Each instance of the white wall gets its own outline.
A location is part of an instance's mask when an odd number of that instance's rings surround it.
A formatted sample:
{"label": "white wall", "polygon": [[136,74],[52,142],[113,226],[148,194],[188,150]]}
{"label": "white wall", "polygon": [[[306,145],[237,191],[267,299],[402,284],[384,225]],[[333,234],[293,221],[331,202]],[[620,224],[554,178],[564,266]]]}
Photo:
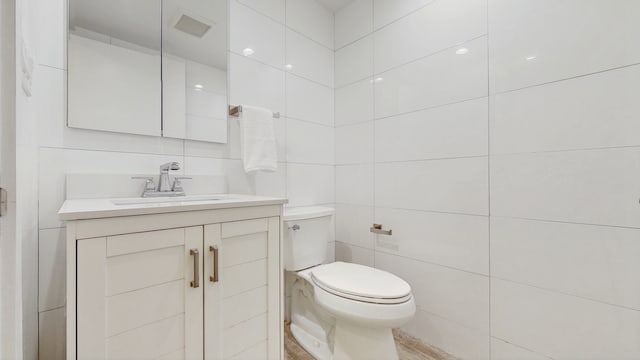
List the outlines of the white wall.
{"label": "white wall", "polygon": [[7,214],[0,218],[0,284],[0,349],[0,358],[15,359],[21,351],[22,345],[21,289],[19,249],[15,232],[16,223],[15,214],[16,203],[15,190],[15,88],[15,7],[13,1],[1,0],[0,5],[0,185],[7,190],[8,198]]}
{"label": "white wall", "polygon": [[[639,195],[640,115],[637,98],[640,88],[640,50],[628,45],[640,41],[640,3],[632,1],[472,0],[359,0],[335,15],[336,137],[336,258],[370,265],[396,273],[411,283],[419,307],[416,316],[404,330],[463,359],[630,359],[640,357],[640,288]],[[368,228],[374,221],[394,230],[391,237],[370,235]]]}
{"label": "white wall", "polygon": [[[272,174],[245,175],[241,161],[237,120],[230,120],[230,137],[228,145],[72,129],[66,127],[65,88],[66,71],[65,48],[66,26],[66,0],[41,0],[39,5],[41,38],[37,86],[42,95],[37,107],[40,138],[39,229],[39,264],[40,358],[64,359],[64,229],[56,214],[65,197],[65,173],[94,173],[115,174],[156,173],[160,164],[169,161],[179,161],[183,166],[179,173],[195,175],[227,175],[229,192],[287,196],[293,205],[334,204],[333,46],[328,39],[333,39],[333,15],[321,10],[312,0],[289,2],[285,7],[285,1],[230,1],[231,20],[229,62],[230,83],[229,94],[231,104],[250,104],[268,107],[283,115],[275,122],[279,148],[279,170]],[[241,50],[250,46],[256,53],[250,57],[244,57]],[[285,67],[287,63],[294,65],[288,73]]]}
{"label": "white wall", "polygon": [[21,287],[22,307],[21,311],[22,321],[21,333],[22,337],[22,358],[26,360],[37,359],[38,310],[37,302],[38,298],[38,263],[37,259],[38,247],[38,216],[37,212],[38,196],[38,137],[36,111],[37,98],[34,92],[25,91],[23,83],[24,63],[30,63],[30,59],[38,58],[37,45],[38,41],[37,32],[37,5],[35,1],[29,0],[16,2],[16,50],[15,117],[16,121],[15,134],[15,169],[16,185],[15,189],[16,207],[16,242],[18,247],[17,256],[21,269]]}

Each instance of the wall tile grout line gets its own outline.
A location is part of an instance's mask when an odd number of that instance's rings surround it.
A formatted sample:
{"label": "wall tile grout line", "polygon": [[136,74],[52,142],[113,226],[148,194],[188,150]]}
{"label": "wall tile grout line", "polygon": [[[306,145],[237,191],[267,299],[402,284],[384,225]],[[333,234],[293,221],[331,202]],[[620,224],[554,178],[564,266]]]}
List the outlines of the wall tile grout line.
{"label": "wall tile grout line", "polygon": [[613,307],[640,313],[640,308],[634,308],[627,306],[622,305],[608,302],[588,297],[578,295],[567,292],[540,286],[534,285],[530,283],[523,282],[501,277],[493,276],[490,278],[494,279],[524,286],[537,289],[546,292],[575,298],[605,306]]}
{"label": "wall tile grout line", "polygon": [[540,87],[547,85],[555,84],[591,76],[615,71],[618,70],[639,66],[640,62],[633,63],[604,69],[587,73],[577,75],[558,79],[541,83],[524,86],[519,88],[511,89],[495,92],[490,92],[490,96],[495,96],[528,89]]}
{"label": "wall tile grout line", "polygon": [[442,53],[452,50],[461,46],[480,39],[485,38],[489,34],[485,33],[463,41],[451,46],[446,47],[425,55],[423,55],[414,59],[385,69],[379,72],[376,72],[374,67],[374,76],[378,76],[383,75],[388,72],[399,69],[406,66],[429,58]]}

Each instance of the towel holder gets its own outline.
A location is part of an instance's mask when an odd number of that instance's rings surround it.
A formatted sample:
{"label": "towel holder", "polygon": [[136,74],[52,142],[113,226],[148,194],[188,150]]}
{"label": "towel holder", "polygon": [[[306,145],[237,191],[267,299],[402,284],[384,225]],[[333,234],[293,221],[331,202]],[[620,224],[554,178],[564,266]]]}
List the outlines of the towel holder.
{"label": "towel holder", "polygon": [[[229,105],[229,115],[235,117],[239,117],[243,110],[242,109],[242,105],[232,106],[234,105]],[[274,112],[273,114],[273,118],[278,119],[280,118],[280,113],[278,112]]]}

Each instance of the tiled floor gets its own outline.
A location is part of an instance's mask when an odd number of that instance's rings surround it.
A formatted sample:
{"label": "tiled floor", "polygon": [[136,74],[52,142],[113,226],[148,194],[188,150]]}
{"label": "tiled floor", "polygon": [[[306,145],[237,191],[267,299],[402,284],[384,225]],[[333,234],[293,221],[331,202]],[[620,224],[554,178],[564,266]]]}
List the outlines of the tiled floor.
{"label": "tiled floor", "polygon": [[[410,336],[398,330],[394,330],[394,334],[400,358],[400,360],[457,360],[439,349],[433,348]],[[285,346],[286,360],[314,360],[314,358],[303,349],[296,341],[292,335],[288,323],[285,327]]]}

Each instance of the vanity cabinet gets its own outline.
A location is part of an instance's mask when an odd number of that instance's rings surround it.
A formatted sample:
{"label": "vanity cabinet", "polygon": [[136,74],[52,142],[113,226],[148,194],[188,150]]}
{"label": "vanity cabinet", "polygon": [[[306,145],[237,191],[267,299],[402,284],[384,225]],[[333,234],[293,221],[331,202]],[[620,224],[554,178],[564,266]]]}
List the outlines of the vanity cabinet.
{"label": "vanity cabinet", "polygon": [[282,280],[280,236],[282,206],[271,205],[243,208],[222,209],[76,220],[68,221],[68,271],[67,358],[72,359],[280,359],[282,352],[281,284]]}

